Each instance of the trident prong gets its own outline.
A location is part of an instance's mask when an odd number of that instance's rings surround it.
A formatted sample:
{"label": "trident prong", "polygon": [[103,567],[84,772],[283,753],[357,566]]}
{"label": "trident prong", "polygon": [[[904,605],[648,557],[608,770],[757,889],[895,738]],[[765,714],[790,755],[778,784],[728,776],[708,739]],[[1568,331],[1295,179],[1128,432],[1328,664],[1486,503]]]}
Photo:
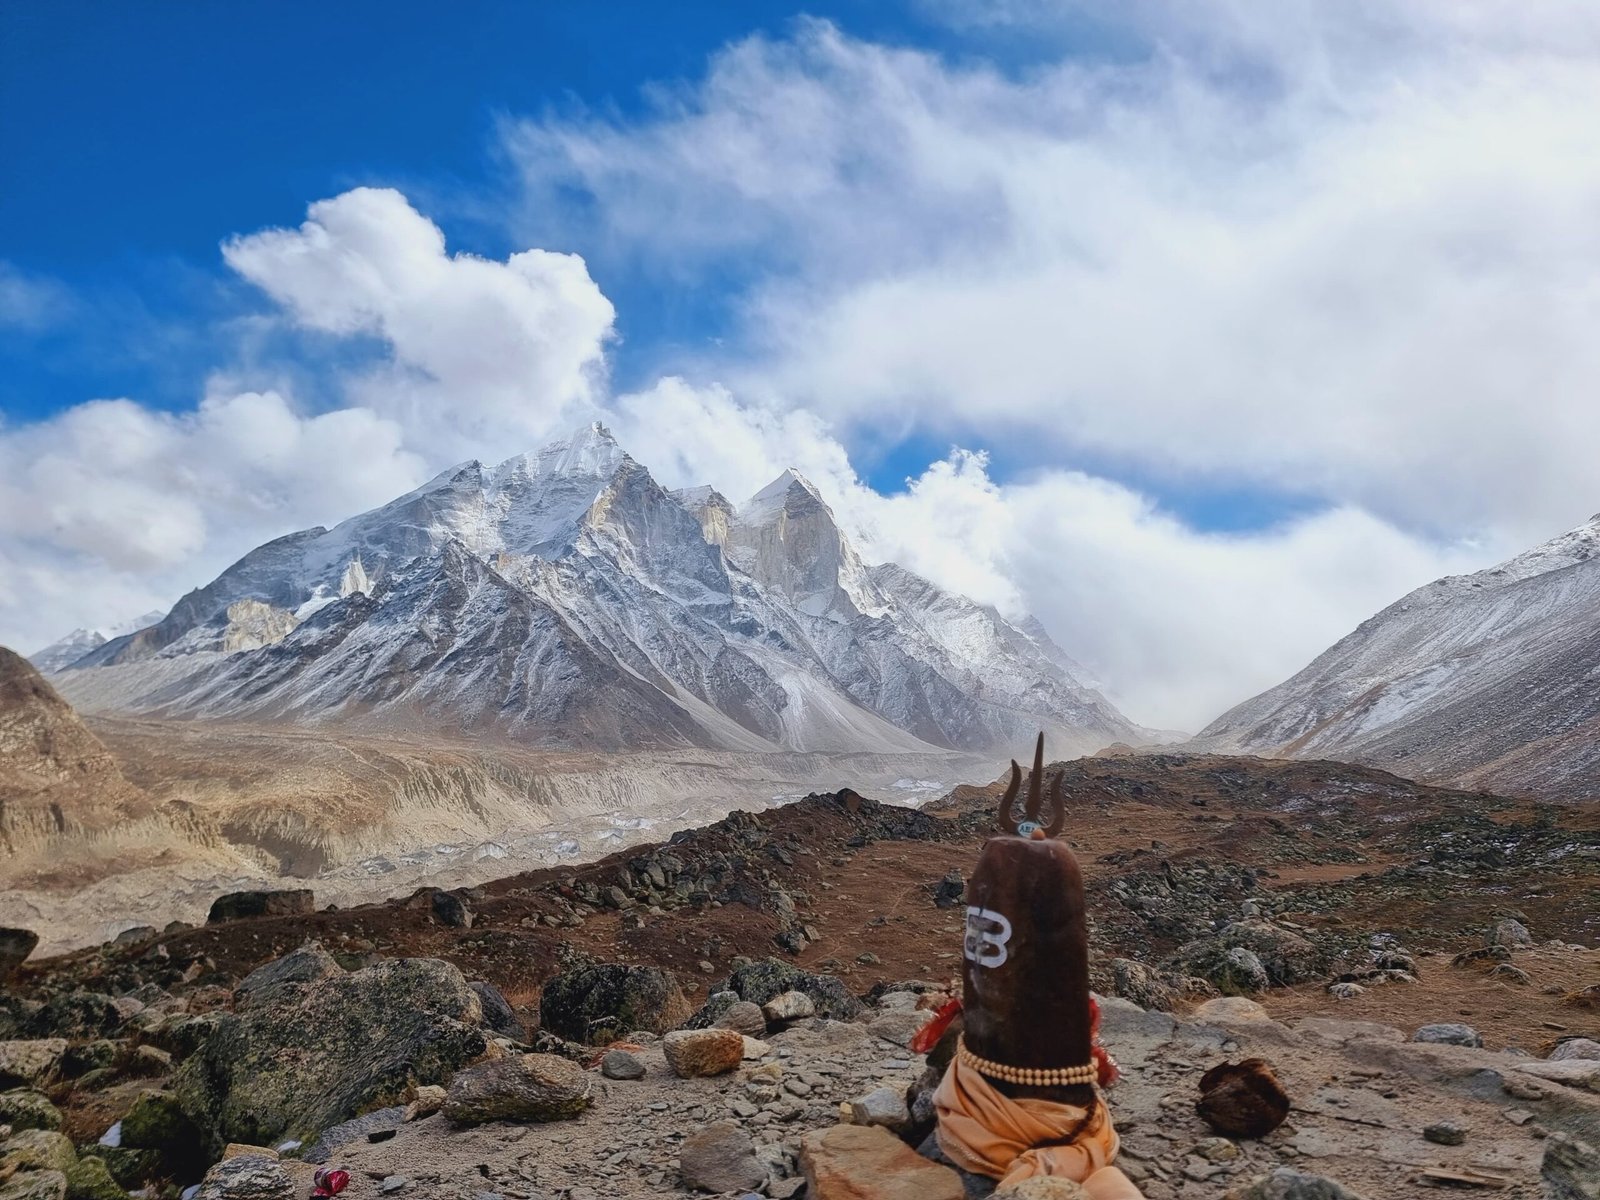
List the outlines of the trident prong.
{"label": "trident prong", "polygon": [[1024,819],[1019,822],[1014,813],[1014,804],[1020,789],[1022,774],[1017,760],[1012,760],[1012,778],[1001,800],[999,822],[1006,832],[1023,837],[1052,837],[1058,836],[1064,826],[1065,804],[1062,795],[1063,772],[1058,772],[1052,781],[1049,791],[1050,816],[1048,822],[1040,820],[1045,802],[1043,782],[1044,772],[1044,735],[1042,730],[1037,738],[1033,768],[1030,774],[1028,795],[1024,810]]}

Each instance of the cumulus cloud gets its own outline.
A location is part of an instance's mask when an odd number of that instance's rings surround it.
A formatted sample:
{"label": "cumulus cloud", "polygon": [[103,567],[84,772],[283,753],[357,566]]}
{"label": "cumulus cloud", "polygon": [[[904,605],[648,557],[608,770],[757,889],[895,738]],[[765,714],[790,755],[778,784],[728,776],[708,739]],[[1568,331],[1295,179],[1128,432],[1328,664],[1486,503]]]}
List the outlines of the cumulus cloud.
{"label": "cumulus cloud", "polygon": [[32,650],[76,626],[103,627],[172,602],[263,540],[314,524],[331,523],[393,498],[456,460],[509,454],[592,411],[614,313],[578,257],[531,250],[498,262],[448,253],[441,231],[395,191],[360,189],[314,204],[299,230],[269,230],[232,240],[222,249],[227,263],[276,301],[278,320],[339,339],[367,338],[379,346],[379,362],[334,378],[335,407],[308,411],[284,388],[251,387],[220,371],[192,411],[169,414],[126,399],[85,402],[41,422],[0,428],[0,641]]}
{"label": "cumulus cloud", "polygon": [[401,422],[411,436],[425,441],[446,457],[470,457],[488,447],[537,436],[597,399],[604,372],[604,347],[611,334],[615,313],[578,256],[530,248],[501,262],[447,252],[443,232],[395,190],[360,188],[311,205],[307,221],[296,230],[276,229],[231,239],[222,249],[226,263],[277,301],[289,319],[304,328],[344,337],[363,335],[379,339],[390,351],[382,367],[345,381],[351,399]]}
{"label": "cumulus cloud", "polygon": [[[1600,102],[1600,22],[1568,5],[1302,3],[1267,5],[1137,3],[1119,20],[1140,51],[1097,60],[1076,55],[1020,73],[854,40],[826,23],[804,22],[789,40],[750,39],[723,52],[698,85],[670,92],[645,119],[541,117],[510,128],[506,145],[525,164],[531,229],[547,227],[555,195],[576,190],[590,203],[563,211],[569,230],[603,220],[610,253],[673,258],[690,274],[757,257],[743,334],[692,372],[784,407],[804,407],[832,419],[849,438],[891,427],[1035,448],[1038,459],[1106,461],[1189,487],[1241,483],[1335,506],[1357,505],[1413,529],[1527,540],[1576,521],[1596,505],[1587,450],[1600,434],[1600,345],[1590,334],[1600,302],[1600,161],[1590,114]],[[1000,6],[1011,19],[1082,16],[1084,4]]]}

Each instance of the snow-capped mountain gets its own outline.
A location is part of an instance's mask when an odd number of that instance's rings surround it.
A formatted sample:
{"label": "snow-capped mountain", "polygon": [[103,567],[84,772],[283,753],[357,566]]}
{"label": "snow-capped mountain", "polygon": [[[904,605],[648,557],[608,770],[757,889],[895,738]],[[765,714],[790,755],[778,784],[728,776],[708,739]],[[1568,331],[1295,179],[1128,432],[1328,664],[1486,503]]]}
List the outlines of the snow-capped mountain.
{"label": "snow-capped mountain", "polygon": [[1015,747],[1042,726],[1060,754],[1146,739],[1144,732],[1075,676],[1070,660],[1035,625],[1017,626],[894,565],[865,565],[814,487],[790,471],[738,508],[708,487],[668,493],[597,424],[543,450],[490,467],[467,462],[389,504],[328,529],[311,529],[266,543],[180,602],[158,624],[89,650],[57,682],[85,710],[434,729],[509,736],[535,744],[612,748],[651,745],[768,749],[905,751]]}
{"label": "snow-capped mountain", "polygon": [[1600,796],[1600,520],[1599,514],[1586,524],[1488,570],[1427,584],[1368,620],[1288,681],[1230,710],[1200,733],[1194,744],[1207,749],[1354,760],[1428,780],[1577,797]]}
{"label": "snow-capped mountain", "polygon": [[158,610],[111,627],[92,630],[79,628],[29,656],[28,661],[43,674],[53,674],[66,669],[93,650],[103,645],[110,639],[145,628],[160,621],[164,614]]}

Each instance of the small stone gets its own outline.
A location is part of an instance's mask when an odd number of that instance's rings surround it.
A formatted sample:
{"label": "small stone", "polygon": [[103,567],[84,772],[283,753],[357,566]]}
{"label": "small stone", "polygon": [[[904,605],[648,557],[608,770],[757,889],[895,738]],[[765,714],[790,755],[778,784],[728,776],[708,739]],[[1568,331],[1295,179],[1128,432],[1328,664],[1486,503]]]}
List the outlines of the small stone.
{"label": "small stone", "polygon": [[1475,1048],[1481,1048],[1483,1044],[1481,1035],[1472,1027],[1458,1023],[1439,1023],[1421,1026],[1412,1036],[1411,1041],[1417,1043],[1444,1044]]}
{"label": "small stone", "polygon": [[1228,1138],[1214,1137],[1203,1140],[1195,1145],[1193,1152],[1210,1163],[1218,1163],[1231,1161],[1240,1157],[1241,1152],[1238,1146]]}
{"label": "small stone", "polygon": [[382,1179],[378,1189],[381,1194],[394,1194],[406,1188],[410,1183],[410,1179],[402,1175],[389,1175]]}
{"label": "small stone", "polygon": [[1534,1113],[1524,1109],[1512,1109],[1503,1111],[1503,1117],[1515,1126],[1523,1126],[1534,1120]]}
{"label": "small stone", "polygon": [[1524,1077],[1514,1076],[1502,1079],[1502,1089],[1513,1098],[1530,1101],[1539,1101],[1547,1098],[1548,1092],[1543,1086]]}
{"label": "small stone", "polygon": [[1423,1138],[1432,1143],[1448,1146],[1460,1146],[1467,1140],[1467,1130],[1457,1122],[1449,1120],[1441,1120],[1425,1126],[1422,1131]]}
{"label": "small stone", "polygon": [[686,1078],[717,1076],[738,1069],[744,1058],[744,1036],[732,1030],[731,1029],[676,1030],[663,1037],[663,1048],[668,1064],[677,1075]]}
{"label": "small stone", "polygon": [[616,1080],[641,1080],[647,1072],[643,1063],[631,1053],[616,1048],[607,1052],[602,1059],[600,1067],[601,1074],[606,1078]]}
{"label": "small stone", "polygon": [[992,1193],[992,1200],[1091,1200],[1091,1193],[1082,1185],[1061,1176],[1042,1176],[1025,1179],[998,1189]]}
{"label": "small stone", "polygon": [[1514,984],[1526,986],[1532,984],[1532,978],[1526,971],[1521,968],[1508,963],[1500,963],[1490,971],[1489,977],[1493,979],[1501,979]]}
{"label": "small stone", "polygon": [[853,1124],[864,1126],[881,1126],[896,1132],[902,1131],[909,1127],[911,1120],[904,1090],[886,1086],[877,1088],[848,1103]]}
{"label": "small stone", "polygon": [[757,1158],[751,1138],[734,1122],[725,1121],[710,1125],[690,1135],[684,1140],[680,1153],[680,1172],[684,1185],[695,1190],[718,1193],[758,1188],[767,1180],[767,1169]]}
{"label": "small stone", "polygon": [[1554,1047],[1548,1056],[1549,1061],[1586,1060],[1600,1060],[1600,1042],[1582,1037],[1564,1039]]}
{"label": "small stone", "polygon": [[780,1026],[794,1021],[814,1016],[816,1012],[815,1004],[811,997],[802,992],[792,990],[781,994],[761,1006],[764,1015],[769,1024]]}
{"label": "small stone", "polygon": [[1354,999],[1365,993],[1366,989],[1359,984],[1351,982],[1336,982],[1328,986],[1328,994],[1336,1000],[1345,1001]]}
{"label": "small stone", "polygon": [[735,1002],[713,1023],[714,1027],[730,1029],[750,1037],[762,1037],[767,1031],[767,1021],[760,1005],[750,1002],[741,1000]]}
{"label": "small stone", "polygon": [[438,1085],[423,1085],[413,1089],[411,1102],[406,1106],[403,1119],[408,1123],[434,1114],[442,1110],[447,1098],[447,1089]]}
{"label": "small stone", "polygon": [[591,1102],[589,1079],[576,1063],[550,1054],[529,1054],[478,1063],[456,1074],[449,1086],[444,1111],[451,1123],[464,1126],[500,1120],[542,1122],[576,1118]]}

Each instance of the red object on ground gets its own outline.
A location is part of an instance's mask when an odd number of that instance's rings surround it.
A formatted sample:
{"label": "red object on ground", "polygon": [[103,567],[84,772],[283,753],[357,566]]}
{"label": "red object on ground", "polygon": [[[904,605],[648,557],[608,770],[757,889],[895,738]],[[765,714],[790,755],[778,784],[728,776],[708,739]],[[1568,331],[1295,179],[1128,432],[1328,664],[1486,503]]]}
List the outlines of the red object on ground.
{"label": "red object on ground", "polygon": [[927,1054],[937,1045],[954,1019],[962,1010],[962,1000],[958,997],[947,1002],[937,1010],[934,1018],[922,1027],[913,1037],[910,1047],[914,1053]]}
{"label": "red object on ground", "polygon": [[350,1176],[347,1171],[340,1169],[320,1168],[314,1175],[315,1190],[312,1195],[314,1200],[335,1196],[343,1192],[350,1181]]}

